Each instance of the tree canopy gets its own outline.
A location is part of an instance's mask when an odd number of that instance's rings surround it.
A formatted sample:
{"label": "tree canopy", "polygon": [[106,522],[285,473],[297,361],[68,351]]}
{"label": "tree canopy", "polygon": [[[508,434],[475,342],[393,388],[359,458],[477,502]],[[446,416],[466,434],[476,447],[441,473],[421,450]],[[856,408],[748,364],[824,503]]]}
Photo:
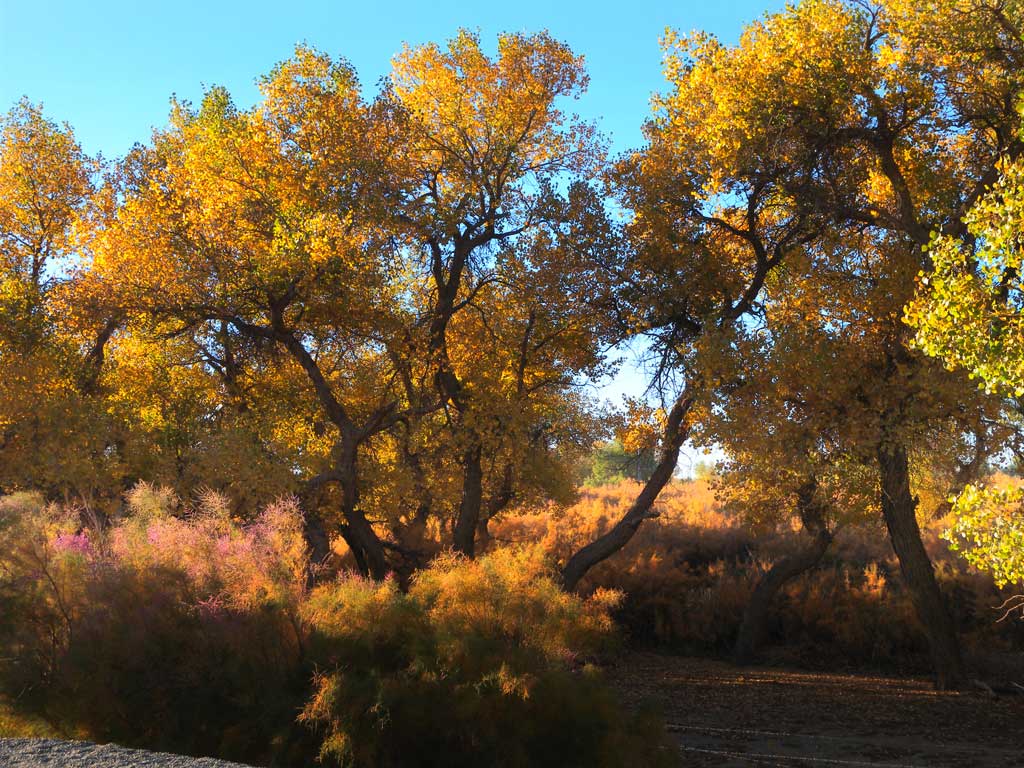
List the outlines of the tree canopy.
{"label": "tree canopy", "polygon": [[[920,534],[918,518],[948,511],[947,498],[981,475],[991,457],[1021,441],[1010,401],[1022,394],[1020,238],[1024,172],[1020,106],[1024,75],[1024,9],[998,0],[886,1],[805,0],[751,24],[733,46],[702,33],[666,35],[665,89],[644,121],[644,146],[609,158],[604,137],[569,109],[589,85],[583,57],[546,33],[500,35],[494,52],[473,32],[397,52],[389,75],[371,94],[346,60],[303,46],[261,78],[258,103],[240,107],[223,87],[209,88],[199,105],[175,100],[166,125],[117,161],[88,158],[67,126],[54,123],[26,99],[0,125],[0,491],[37,487],[52,497],[81,497],[92,510],[115,515],[125,490],[138,480],[166,483],[184,498],[208,488],[225,494],[241,518],[284,493],[300,497],[314,580],[345,549],[365,575],[408,577],[445,548],[471,558],[490,543],[489,523],[518,504],[572,498],[581,462],[614,433],[616,454],[637,457],[638,495],[597,537],[560,562],[562,586],[574,590],[590,568],[618,552],[650,517],[687,441],[724,450],[719,492],[752,521],[771,528],[796,515],[823,553],[838,526],[884,521],[932,647],[941,683],[963,679],[956,638]],[[586,387],[615,368],[610,352],[625,343],[647,350],[650,374],[646,393],[609,415]]]}

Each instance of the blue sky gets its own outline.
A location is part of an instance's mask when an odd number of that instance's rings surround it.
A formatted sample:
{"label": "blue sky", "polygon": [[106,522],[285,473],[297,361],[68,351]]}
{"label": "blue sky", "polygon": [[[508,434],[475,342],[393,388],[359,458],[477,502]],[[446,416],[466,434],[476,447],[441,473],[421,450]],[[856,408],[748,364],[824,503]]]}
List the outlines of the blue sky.
{"label": "blue sky", "polygon": [[[303,42],[352,61],[368,91],[388,72],[390,59],[404,44],[447,40],[460,26],[478,30],[488,46],[499,32],[547,30],[585,56],[591,80],[589,90],[574,107],[582,117],[596,121],[616,152],[639,145],[651,94],[663,88],[659,39],[667,28],[711,31],[728,43],[736,40],[745,24],[783,6],[781,0],[679,0],[673,3],[634,0],[625,2],[532,0],[520,2],[403,2],[300,0],[291,2],[75,0],[0,0],[0,109],[6,110],[23,95],[43,104],[50,118],[71,123],[86,152],[112,158],[122,155],[135,141],[148,141],[151,129],[166,122],[171,94],[197,101],[207,86],[226,85],[240,106],[248,106],[258,97],[254,81]],[[645,379],[628,354],[619,375],[600,386],[598,394],[618,403],[623,393],[640,395]],[[681,462],[684,473],[692,457]]]}
{"label": "blue sky", "polygon": [[256,99],[255,78],[289,55],[299,41],[350,59],[368,87],[387,72],[390,58],[403,44],[446,40],[461,26],[479,30],[487,43],[499,32],[548,30],[586,56],[592,86],[578,105],[581,116],[598,119],[618,150],[637,145],[650,94],[662,87],[659,39],[667,25],[680,30],[705,29],[734,41],[745,23],[782,4],[773,0],[646,2],[557,2],[553,0],[499,3],[338,1],[244,2],[139,0],[0,0],[0,108],[5,109],[23,95],[44,103],[49,116],[72,123],[87,152],[116,157],[166,119],[171,93],[196,100],[206,85],[226,85],[242,106]]}

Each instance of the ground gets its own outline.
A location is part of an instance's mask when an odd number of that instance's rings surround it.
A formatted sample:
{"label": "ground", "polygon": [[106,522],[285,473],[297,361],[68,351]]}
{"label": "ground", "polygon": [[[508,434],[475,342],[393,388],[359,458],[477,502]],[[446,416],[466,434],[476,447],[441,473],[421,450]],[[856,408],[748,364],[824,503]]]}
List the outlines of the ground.
{"label": "ground", "polygon": [[[699,768],[750,768],[755,765],[794,768],[1018,768],[1024,765],[1024,696],[989,697],[979,693],[937,693],[927,679],[799,671],[768,667],[740,668],[718,661],[645,653],[630,653],[608,670],[609,679],[629,706],[656,705],[682,750],[684,766]],[[124,762],[124,753],[65,742],[0,742],[0,764],[38,768],[62,766],[178,765],[198,768],[205,763],[152,754],[152,762]],[[38,723],[17,719],[0,705],[0,735],[50,736]]]}
{"label": "ground", "polygon": [[929,680],[797,671],[763,667],[743,669],[718,661],[639,653],[629,655],[609,671],[610,679],[630,706],[654,703],[683,750],[684,765],[723,768],[749,768],[755,766],[819,768],[942,768],[960,766],[975,768],[1007,768],[1024,766],[1024,696],[990,697],[980,693],[936,693]]}
{"label": "ground", "polygon": [[49,739],[24,738],[6,739],[0,738],[0,766],[7,768],[250,768],[240,764],[205,758],[196,758],[149,751],[128,749],[112,745],[98,745],[87,742]]}

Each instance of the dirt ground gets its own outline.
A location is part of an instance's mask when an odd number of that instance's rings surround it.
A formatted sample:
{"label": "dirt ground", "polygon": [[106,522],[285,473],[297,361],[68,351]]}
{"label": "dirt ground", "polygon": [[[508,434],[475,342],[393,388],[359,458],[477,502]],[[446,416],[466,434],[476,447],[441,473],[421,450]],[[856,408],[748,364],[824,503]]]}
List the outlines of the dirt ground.
{"label": "dirt ground", "polygon": [[936,693],[929,680],[797,671],[763,667],[741,669],[722,662],[642,653],[629,655],[607,673],[629,706],[652,704],[660,710],[668,728],[678,739],[685,765],[724,768],[775,766],[811,768],[860,768],[868,765],[883,768],[1024,768],[1024,696],[991,697],[980,693]]}

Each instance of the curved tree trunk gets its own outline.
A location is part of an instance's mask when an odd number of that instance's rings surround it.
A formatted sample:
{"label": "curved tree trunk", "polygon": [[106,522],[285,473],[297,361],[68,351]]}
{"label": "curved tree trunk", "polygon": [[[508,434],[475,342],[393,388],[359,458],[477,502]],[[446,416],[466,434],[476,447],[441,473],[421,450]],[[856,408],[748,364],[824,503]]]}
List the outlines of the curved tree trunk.
{"label": "curved tree trunk", "polygon": [[911,494],[906,447],[898,443],[883,443],[878,448],[877,455],[881,484],[881,506],[892,544],[899,561],[902,574],[911,596],[917,614],[923,625],[928,639],[936,677],[937,689],[944,690],[962,686],[966,679],[955,627],[937,583],[932,564],[924,547],[916,517],[917,500]]}
{"label": "curved tree trunk", "polygon": [[307,570],[307,587],[312,587],[315,583],[322,566],[331,555],[330,536],[320,511],[324,487],[337,478],[334,472],[325,472],[308,480],[299,493],[301,507],[303,514],[303,536],[309,552],[309,566]]}
{"label": "curved tree trunk", "polygon": [[386,557],[384,546],[363,513],[359,509],[345,510],[345,517],[347,522],[342,534],[352,550],[361,571],[377,580],[383,580],[391,570]]}
{"label": "curved tree trunk", "polygon": [[345,521],[345,538],[356,557],[364,574],[378,580],[384,579],[390,571],[383,544],[363,512],[358,508],[359,498],[357,449],[355,441],[347,441],[343,444],[342,452],[338,467],[342,493],[342,511]]}
{"label": "curved tree trunk", "polygon": [[773,565],[758,582],[745,609],[734,650],[734,656],[737,664],[747,664],[754,660],[763,637],[765,625],[773,599],[783,586],[793,579],[817,566],[832,543],[833,537],[827,526],[824,505],[814,498],[818,484],[812,479],[798,490],[797,507],[805,533],[812,538],[811,543],[800,552],[784,557]]}
{"label": "curved tree trunk", "polygon": [[369,569],[365,553],[358,541],[351,536],[349,528],[346,524],[339,527],[339,532],[342,538],[346,543],[356,563],[356,567],[359,573],[364,576],[369,575]]}
{"label": "curved tree trunk", "polygon": [[628,543],[642,523],[651,516],[651,508],[661,491],[671,478],[677,464],[681,448],[689,432],[688,427],[684,426],[685,418],[695,400],[684,391],[676,400],[668,416],[663,434],[662,447],[657,466],[633,503],[619,521],[608,531],[573,554],[562,569],[562,584],[567,591],[574,591],[583,577],[591,568],[617,552]]}
{"label": "curved tree trunk", "polygon": [[391,570],[387,559],[384,545],[363,512],[359,508],[357,452],[354,441],[348,440],[339,445],[340,456],[334,469],[312,478],[306,485],[301,495],[305,518],[303,534],[310,552],[310,570],[308,581],[310,585],[315,581],[316,567],[324,562],[330,555],[330,538],[320,512],[323,487],[330,483],[339,483],[341,495],[341,513],[344,523],[337,529],[353,554],[359,573],[383,580]]}

